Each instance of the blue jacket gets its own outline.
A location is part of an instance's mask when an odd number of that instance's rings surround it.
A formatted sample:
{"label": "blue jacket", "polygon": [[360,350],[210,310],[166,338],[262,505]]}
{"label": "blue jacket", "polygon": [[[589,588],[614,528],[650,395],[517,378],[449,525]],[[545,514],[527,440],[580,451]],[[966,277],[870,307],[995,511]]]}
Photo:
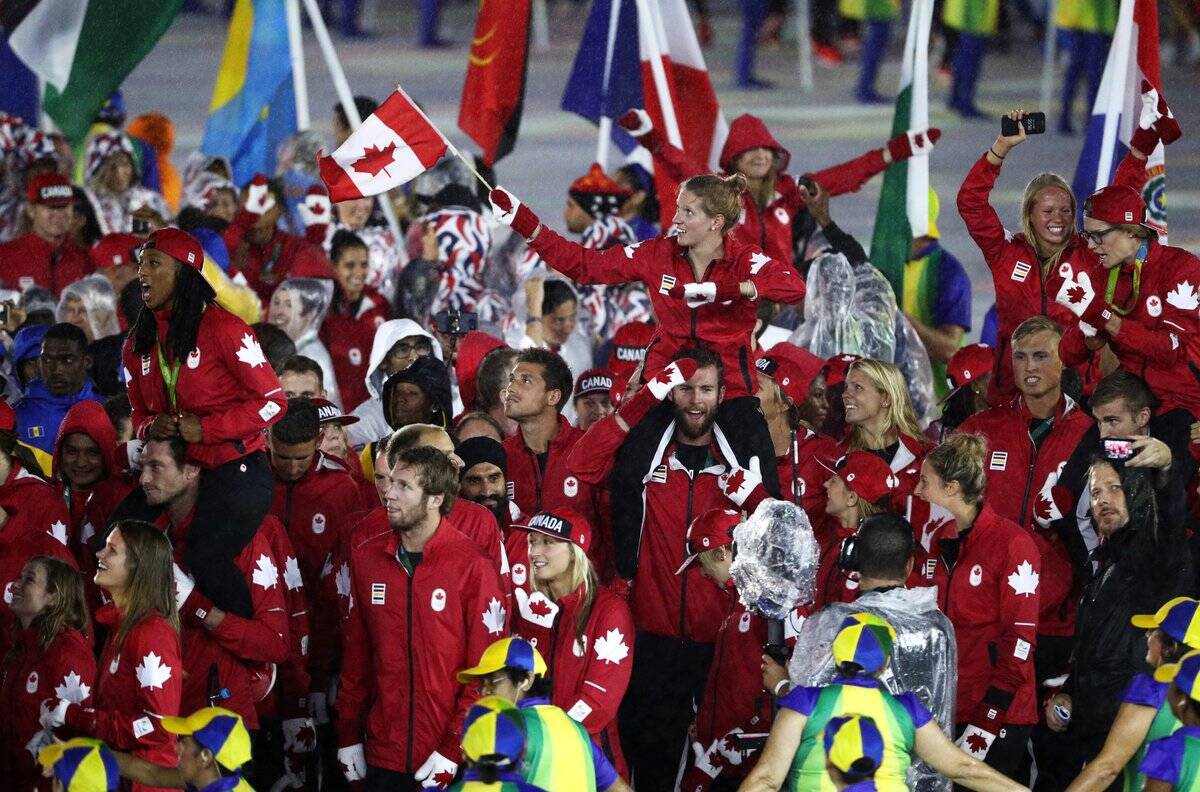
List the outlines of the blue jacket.
{"label": "blue jacket", "polygon": [[68,410],[77,402],[87,400],[102,402],[104,397],[95,392],[91,379],[85,380],[82,390],[72,395],[56,396],[50,393],[44,380],[34,378],[27,387],[24,396],[13,405],[18,435],[18,440],[52,455],[59,428]]}

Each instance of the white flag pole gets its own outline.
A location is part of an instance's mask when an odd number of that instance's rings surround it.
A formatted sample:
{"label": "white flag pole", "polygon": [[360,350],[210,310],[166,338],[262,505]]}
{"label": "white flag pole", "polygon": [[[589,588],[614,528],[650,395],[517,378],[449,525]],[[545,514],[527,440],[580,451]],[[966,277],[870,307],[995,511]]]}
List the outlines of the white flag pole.
{"label": "white flag pole", "polygon": [[[925,130],[929,127],[928,106],[928,69],[929,41],[934,9],[934,0],[914,0],[911,13],[913,21],[905,43],[913,48],[905,54],[905,61],[910,58],[911,94],[909,129],[915,131]],[[929,192],[929,153],[921,153],[909,158],[907,166],[906,202],[911,233],[914,238],[928,234]]]}
{"label": "white flag pole", "polygon": [[668,142],[677,148],[682,148],[683,144],[662,60],[662,49],[661,42],[665,40],[662,19],[656,4],[651,4],[650,0],[636,0],[639,26],[639,41],[642,48],[643,60],[649,61],[666,133]]}
{"label": "white flag pole", "polygon": [[[352,131],[361,126],[362,120],[355,104],[344,72],[318,6],[316,0],[303,0],[306,11],[312,24],[313,30],[323,55],[337,94]],[[389,227],[398,241],[403,240],[403,235],[390,200],[386,193],[380,197],[379,204]]]}
{"label": "white flag pole", "polygon": [[[1105,118],[1102,141],[1094,189],[1098,191],[1109,184],[1119,132],[1118,128],[1125,105],[1128,88],[1130,60],[1134,44],[1132,35],[1134,0],[1121,0],[1119,16],[1105,67],[1105,76],[1114,79],[1102,80],[1101,93],[1105,106]],[[1105,88],[1109,92],[1104,95]]]}
{"label": "white flag pole", "polygon": [[798,43],[800,86],[804,92],[811,92],[814,88],[813,57],[811,39],[811,0],[796,0],[796,31]]}
{"label": "white flag pole", "polygon": [[286,16],[290,57],[292,72],[297,128],[300,131],[308,130],[311,126],[310,108],[305,67],[299,0],[286,0]]}
{"label": "white flag pole", "polygon": [[1055,63],[1057,58],[1057,40],[1055,20],[1059,0],[1047,0],[1046,17],[1044,39],[1043,65],[1041,87],[1041,108],[1043,112],[1052,106],[1053,96]]}
{"label": "white flag pole", "polygon": [[536,51],[543,52],[550,48],[548,17],[546,0],[532,0],[532,34],[533,46]]}
{"label": "white flag pole", "polygon": [[606,42],[606,56],[601,91],[602,102],[601,113],[598,126],[598,136],[596,161],[603,170],[607,171],[608,144],[611,137],[612,119],[606,115],[612,65],[614,54],[616,37],[619,26],[619,21],[621,5],[624,0],[609,0],[610,6],[609,23]]}

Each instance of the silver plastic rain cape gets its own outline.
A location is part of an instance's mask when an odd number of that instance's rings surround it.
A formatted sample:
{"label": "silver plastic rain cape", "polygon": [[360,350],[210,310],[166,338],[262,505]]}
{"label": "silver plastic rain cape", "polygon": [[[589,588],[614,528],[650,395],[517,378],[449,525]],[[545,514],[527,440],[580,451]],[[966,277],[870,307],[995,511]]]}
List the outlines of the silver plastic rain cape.
{"label": "silver plastic rain cape", "polygon": [[733,530],[737,553],[730,569],[741,602],[749,609],[766,618],[782,619],[798,605],[811,601],[819,562],[819,549],[809,519],[803,509],[790,502],[768,499],[763,501],[751,516]]}
{"label": "silver plastic rain cape", "polygon": [[826,253],[814,259],[807,277],[807,296],[804,307],[805,319],[788,340],[825,359],[845,353],[896,363],[905,377],[916,416],[925,424],[936,414],[933,378],[928,355],[916,331],[898,307],[891,286],[881,273],[867,262],[854,266],[841,254]]}

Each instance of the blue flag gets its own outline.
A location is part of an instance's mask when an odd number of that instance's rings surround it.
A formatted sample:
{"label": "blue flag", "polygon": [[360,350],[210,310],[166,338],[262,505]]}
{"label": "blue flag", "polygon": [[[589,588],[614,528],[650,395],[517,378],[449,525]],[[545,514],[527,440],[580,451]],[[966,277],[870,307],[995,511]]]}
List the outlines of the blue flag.
{"label": "blue flag", "polygon": [[237,0],[231,20],[223,58],[214,89],[209,118],[201,145],[203,153],[229,158],[235,183],[246,184],[257,171],[269,175],[274,172],[276,148],[281,141],[297,131],[292,76],[284,0]]}
{"label": "blue flag", "polygon": [[[636,0],[595,0],[585,28],[573,68],[564,92],[561,107],[598,124],[601,117],[616,119],[631,109],[644,107]],[[613,142],[625,153],[632,151],[638,144],[618,126],[613,127]]]}

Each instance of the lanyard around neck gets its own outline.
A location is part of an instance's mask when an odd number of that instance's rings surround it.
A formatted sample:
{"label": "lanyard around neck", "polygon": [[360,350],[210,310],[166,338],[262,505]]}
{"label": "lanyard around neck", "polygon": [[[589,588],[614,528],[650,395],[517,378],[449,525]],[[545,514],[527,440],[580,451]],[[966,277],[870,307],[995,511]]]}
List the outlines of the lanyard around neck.
{"label": "lanyard around neck", "polygon": [[181,360],[168,364],[166,360],[160,343],[156,343],[157,359],[164,382],[172,412],[178,412],[177,399],[177,384],[181,366]]}
{"label": "lanyard around neck", "polygon": [[1133,287],[1129,302],[1124,307],[1115,305],[1113,301],[1115,290],[1120,277],[1122,267],[1118,266],[1110,270],[1106,292],[1106,299],[1108,303],[1121,317],[1127,315],[1137,306],[1140,290],[1141,271],[1148,253],[1148,241],[1142,243],[1133,266]]}

